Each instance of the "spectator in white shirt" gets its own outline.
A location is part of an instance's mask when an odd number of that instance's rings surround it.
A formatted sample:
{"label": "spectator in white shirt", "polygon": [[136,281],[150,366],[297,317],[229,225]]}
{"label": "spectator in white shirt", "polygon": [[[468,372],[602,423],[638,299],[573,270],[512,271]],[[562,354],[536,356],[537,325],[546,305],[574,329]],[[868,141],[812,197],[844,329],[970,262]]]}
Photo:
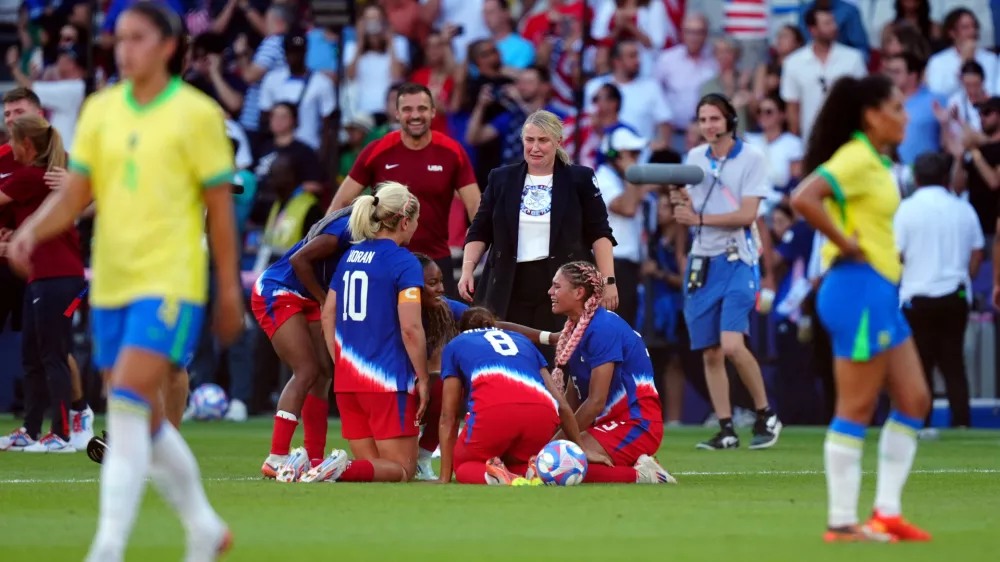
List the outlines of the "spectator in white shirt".
{"label": "spectator in white shirt", "polygon": [[352,81],[355,89],[355,111],[375,115],[381,115],[385,97],[392,83],[402,80],[405,75],[408,58],[406,42],[403,38],[401,45],[394,41],[395,36],[386,19],[383,9],[377,4],[367,4],[361,18],[356,27],[357,39],[345,46],[344,55],[346,79]]}
{"label": "spectator in white shirt", "polygon": [[844,76],[862,77],[868,74],[862,54],[858,50],[836,42],[838,32],[833,13],[827,8],[814,6],[806,13],[805,20],[813,41],[787,57],[783,65],[780,92],[781,98],[786,102],[790,131],[808,142],[813,123],[826,97],[828,91],[836,80]]}
{"label": "spectator in white shirt", "polygon": [[802,160],[804,156],[804,145],[801,139],[787,131],[786,112],[786,104],[777,94],[769,94],[758,106],[757,121],[761,128],[761,133],[747,133],[744,138],[747,143],[761,148],[767,157],[769,165],[768,176],[775,188],[784,193],[789,191],[785,188],[802,177]]}
{"label": "spectator in white shirt", "polygon": [[608,211],[608,221],[617,244],[613,249],[614,261],[619,300],[619,306],[615,312],[635,328],[638,305],[638,288],[640,281],[640,268],[643,256],[641,251],[644,217],[642,212],[642,202],[647,192],[645,186],[633,184],[625,180],[625,170],[630,166],[637,163],[640,153],[648,146],[648,141],[638,136],[627,127],[619,127],[603,138],[600,150],[605,157],[605,162],[598,167],[595,173],[596,182]]}
{"label": "spectator in white shirt", "polygon": [[988,92],[995,92],[997,75],[997,56],[981,47],[979,43],[980,25],[975,15],[966,8],[958,8],[950,12],[945,19],[943,26],[945,35],[951,42],[951,47],[931,56],[926,71],[926,81],[932,93],[948,97],[958,92],[961,87],[959,80],[961,66],[966,62],[974,60],[983,67]]}
{"label": "spectator in white shirt", "polygon": [[951,426],[970,426],[969,393],[964,360],[963,341],[972,297],[971,279],[975,277],[983,258],[984,238],[976,212],[969,203],[954,195],[944,186],[949,180],[952,158],[946,154],[924,153],[917,158],[914,165],[914,178],[918,188],[914,194],[902,202],[894,218],[895,240],[903,260],[903,270],[900,285],[900,303],[911,327],[928,385],[932,389],[934,372],[939,369],[944,379],[952,417]]}
{"label": "spectator in white shirt", "polygon": [[978,105],[986,101],[990,97],[985,87],[985,76],[982,66],[974,60],[963,64],[960,77],[962,88],[948,99],[947,108],[954,121],[952,122],[951,133],[961,137],[963,124],[967,124],[976,131],[982,131],[982,125]]}
{"label": "spectator in white shirt", "polygon": [[589,113],[594,110],[592,100],[600,87],[609,82],[615,84],[621,92],[623,100],[620,116],[622,122],[630,126],[643,138],[657,140],[656,146],[667,146],[671,139],[671,122],[673,114],[655,80],[651,78],[639,78],[640,63],[638,43],[634,41],[623,41],[615,44],[612,52],[613,74],[596,77],[586,83],[584,97]]}
{"label": "spectator in white shirt", "polygon": [[716,75],[720,69],[707,44],[708,19],[700,13],[689,13],[683,21],[682,32],[683,44],[673,46],[659,55],[654,68],[654,77],[663,89],[664,96],[672,114],[671,123],[673,135],[670,146],[683,154],[685,146],[684,142],[687,128],[694,119],[702,85]]}
{"label": "spectator in white shirt", "polygon": [[244,99],[243,109],[239,120],[251,141],[255,153],[259,153],[263,140],[261,134],[260,107],[259,100],[262,80],[268,71],[281,67],[286,65],[283,44],[283,37],[292,27],[294,16],[286,5],[274,5],[267,11],[266,18],[267,36],[251,55],[245,34],[237,39],[233,47],[241,77],[248,86]]}
{"label": "spectator in white shirt", "polygon": [[324,123],[336,108],[333,82],[324,73],[310,73],[305,66],[306,42],[305,35],[300,32],[293,32],[285,35],[284,46],[287,66],[273,70],[266,75],[262,83],[259,103],[263,122],[269,122],[268,114],[277,102],[290,102],[297,108],[298,122],[295,137],[315,150],[319,150],[323,134]]}
{"label": "spectator in white shirt", "polygon": [[86,94],[85,51],[75,44],[67,44],[60,47],[56,63],[56,73],[59,79],[51,81],[33,81],[20,70],[18,52],[12,47],[7,54],[7,62],[13,76],[20,86],[31,89],[38,95],[42,106],[49,114],[49,122],[62,135],[66,149],[71,149],[75,134],[77,119]]}

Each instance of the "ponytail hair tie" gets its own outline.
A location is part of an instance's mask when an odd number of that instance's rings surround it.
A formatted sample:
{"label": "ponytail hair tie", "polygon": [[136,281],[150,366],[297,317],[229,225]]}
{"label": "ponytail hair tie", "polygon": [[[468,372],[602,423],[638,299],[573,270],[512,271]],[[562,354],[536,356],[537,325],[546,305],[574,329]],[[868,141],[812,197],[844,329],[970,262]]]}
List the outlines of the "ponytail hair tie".
{"label": "ponytail hair tie", "polygon": [[373,205],[376,206],[379,204],[379,198],[376,194],[374,197],[373,195]]}

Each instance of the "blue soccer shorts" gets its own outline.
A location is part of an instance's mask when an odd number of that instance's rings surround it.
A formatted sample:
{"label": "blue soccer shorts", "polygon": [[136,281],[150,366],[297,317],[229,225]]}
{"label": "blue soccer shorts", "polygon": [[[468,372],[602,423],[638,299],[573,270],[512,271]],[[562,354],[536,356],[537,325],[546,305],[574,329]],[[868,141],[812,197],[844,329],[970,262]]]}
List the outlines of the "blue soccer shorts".
{"label": "blue soccer shorts", "polygon": [[690,257],[684,279],[684,315],[690,338],[691,350],[699,350],[720,345],[722,332],[748,333],[750,326],[750,314],[756,305],[757,283],[753,267],[741,260],[729,261],[726,254],[710,258],[704,285],[693,291],[688,291],[687,284],[690,274]]}
{"label": "blue soccer shorts", "polygon": [[879,274],[869,263],[851,262],[842,262],[834,265],[826,275],[817,294],[817,311],[825,329],[829,332],[835,357],[860,362],[866,362],[876,355],[899,345],[911,336],[911,330],[900,308],[898,286]]}
{"label": "blue soccer shorts", "polygon": [[191,360],[198,342],[205,317],[205,306],[173,299],[155,298],[145,298],[117,308],[92,308],[91,320],[93,337],[94,363],[98,369],[105,370],[113,367],[121,350],[127,347],[138,348],[161,355],[177,366],[186,367]]}

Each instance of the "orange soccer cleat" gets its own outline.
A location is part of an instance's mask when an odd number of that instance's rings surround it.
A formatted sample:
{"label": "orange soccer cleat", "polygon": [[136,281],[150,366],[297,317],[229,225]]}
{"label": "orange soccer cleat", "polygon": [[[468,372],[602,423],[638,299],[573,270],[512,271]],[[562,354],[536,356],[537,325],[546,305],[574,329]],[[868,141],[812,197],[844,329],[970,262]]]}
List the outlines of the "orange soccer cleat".
{"label": "orange soccer cleat", "polygon": [[890,517],[880,514],[876,509],[866,525],[872,528],[891,535],[895,537],[900,541],[925,542],[932,540],[931,535],[925,531],[907,521],[900,515]]}
{"label": "orange soccer cleat", "polygon": [[494,457],[486,462],[486,483],[489,485],[511,485],[518,476],[510,472],[498,457]]}
{"label": "orange soccer cleat", "polygon": [[828,543],[841,542],[879,542],[888,543],[897,542],[896,536],[875,529],[867,525],[853,525],[836,528],[830,528],[824,533],[823,540]]}

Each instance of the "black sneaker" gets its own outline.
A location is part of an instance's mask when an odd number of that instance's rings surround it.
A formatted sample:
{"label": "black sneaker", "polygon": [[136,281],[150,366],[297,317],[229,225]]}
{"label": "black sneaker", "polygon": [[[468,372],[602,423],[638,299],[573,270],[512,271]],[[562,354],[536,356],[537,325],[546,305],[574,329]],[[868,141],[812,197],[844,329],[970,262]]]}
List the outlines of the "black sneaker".
{"label": "black sneaker", "polygon": [[101,437],[95,436],[89,441],[86,449],[88,457],[93,461],[101,465],[107,448],[107,431],[102,431]]}
{"label": "black sneaker", "polygon": [[712,450],[733,449],[739,448],[739,437],[733,432],[721,431],[709,440],[697,444],[696,449]]}
{"label": "black sneaker", "polygon": [[755,450],[769,448],[776,444],[783,426],[776,414],[771,413],[771,415],[765,418],[758,416],[753,429],[753,438],[749,450]]}

